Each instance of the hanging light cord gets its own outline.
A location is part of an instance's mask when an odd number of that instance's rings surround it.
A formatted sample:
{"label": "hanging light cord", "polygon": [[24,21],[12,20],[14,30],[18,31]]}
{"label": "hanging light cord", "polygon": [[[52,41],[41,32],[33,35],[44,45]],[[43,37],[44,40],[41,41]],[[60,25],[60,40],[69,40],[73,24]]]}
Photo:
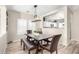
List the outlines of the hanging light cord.
{"label": "hanging light cord", "polygon": [[37,8],[36,10],[37,6],[38,5],[34,5],[35,10],[34,14],[34,18],[37,18]]}

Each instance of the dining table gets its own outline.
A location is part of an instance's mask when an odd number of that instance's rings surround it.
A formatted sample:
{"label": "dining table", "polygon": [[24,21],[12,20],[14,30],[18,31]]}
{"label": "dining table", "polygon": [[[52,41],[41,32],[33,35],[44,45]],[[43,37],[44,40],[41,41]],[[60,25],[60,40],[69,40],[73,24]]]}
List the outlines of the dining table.
{"label": "dining table", "polygon": [[29,37],[35,40],[33,41],[36,41],[37,49],[36,50],[36,54],[38,54],[40,50],[39,47],[40,49],[40,45],[43,44],[39,42],[43,42],[41,41],[46,40],[50,38],[52,38],[53,35],[49,34],[38,34],[40,35],[32,34],[27,34],[27,39],[30,40],[28,39]]}

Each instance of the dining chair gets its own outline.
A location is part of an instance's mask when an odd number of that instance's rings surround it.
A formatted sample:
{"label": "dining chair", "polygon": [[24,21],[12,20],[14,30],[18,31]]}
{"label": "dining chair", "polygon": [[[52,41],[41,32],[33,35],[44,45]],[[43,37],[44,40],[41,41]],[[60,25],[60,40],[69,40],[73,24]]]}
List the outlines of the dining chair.
{"label": "dining chair", "polygon": [[27,34],[31,34],[32,32],[32,30],[27,30]]}
{"label": "dining chair", "polygon": [[44,39],[46,40],[42,40],[44,41],[44,45],[47,45],[45,46],[49,45],[50,42],[51,44],[51,40],[49,39]]}
{"label": "dining chair", "polygon": [[32,34],[32,30],[27,30],[27,34],[26,34],[28,42],[31,42],[29,43],[33,44],[34,39],[28,36],[28,34]]}
{"label": "dining chair", "polygon": [[28,42],[29,41],[25,39],[21,39],[22,43],[20,43],[24,46],[23,47],[24,52],[27,47],[28,53],[29,54],[31,53],[29,52],[37,48],[36,45],[32,45],[32,44]]}
{"label": "dining chair", "polygon": [[57,47],[58,47],[58,43],[61,36],[61,34],[57,34],[59,35],[55,35],[52,37],[51,44],[48,46],[50,47],[41,45],[39,46],[43,49],[41,50],[46,50],[50,52],[51,53],[53,53],[55,50],[57,55],[58,52]]}
{"label": "dining chair", "polygon": [[[26,35],[25,41],[26,40],[30,43],[32,44],[34,42],[30,39],[33,39],[27,35],[29,34],[23,34]],[[23,39],[21,39],[21,45],[23,45]]]}

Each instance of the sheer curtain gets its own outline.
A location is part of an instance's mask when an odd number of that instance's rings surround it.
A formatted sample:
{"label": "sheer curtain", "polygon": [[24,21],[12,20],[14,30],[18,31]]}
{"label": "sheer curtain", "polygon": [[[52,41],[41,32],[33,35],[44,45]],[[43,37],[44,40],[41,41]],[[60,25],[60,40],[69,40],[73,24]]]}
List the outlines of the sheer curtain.
{"label": "sheer curtain", "polygon": [[18,19],[17,24],[17,35],[24,35],[22,34],[26,33],[27,27],[27,20],[23,19]]}
{"label": "sheer curtain", "polygon": [[17,22],[17,35],[24,35],[26,32],[26,30],[33,30],[34,28],[34,24],[33,26],[32,20],[24,19],[18,19]]}

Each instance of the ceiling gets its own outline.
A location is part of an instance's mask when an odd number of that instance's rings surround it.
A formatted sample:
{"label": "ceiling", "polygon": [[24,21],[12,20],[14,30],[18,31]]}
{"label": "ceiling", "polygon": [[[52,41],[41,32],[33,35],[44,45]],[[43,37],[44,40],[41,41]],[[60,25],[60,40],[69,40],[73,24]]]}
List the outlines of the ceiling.
{"label": "ceiling", "polygon": [[[14,10],[20,12],[27,12],[25,13],[30,12],[28,13],[34,14],[34,9],[35,11],[34,6],[35,5],[7,5],[7,10]],[[37,8],[37,15],[40,15],[38,16],[43,15],[47,13],[56,9],[59,8],[64,7],[61,5],[38,5]]]}

